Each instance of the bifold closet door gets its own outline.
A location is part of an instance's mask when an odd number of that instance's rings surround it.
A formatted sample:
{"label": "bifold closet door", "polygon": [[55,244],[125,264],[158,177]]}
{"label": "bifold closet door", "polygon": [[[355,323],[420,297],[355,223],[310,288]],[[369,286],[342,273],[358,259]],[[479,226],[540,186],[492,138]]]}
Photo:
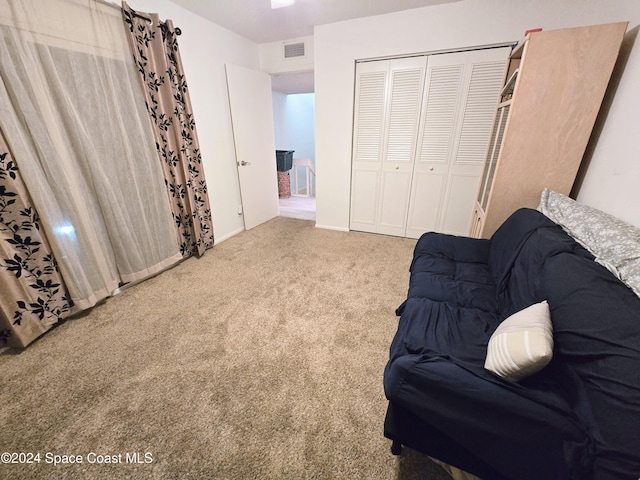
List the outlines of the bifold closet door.
{"label": "bifold closet door", "polygon": [[352,158],[352,171],[350,229],[355,230],[401,236],[405,235],[407,214],[420,113],[420,107],[426,67],[426,57],[419,57],[359,63],[356,70],[356,81],[354,119],[354,138]]}
{"label": "bifold closet door", "polygon": [[416,238],[426,231],[439,231],[456,234],[466,234],[470,223],[481,173],[509,48],[500,48],[358,63],[356,69],[350,224],[350,229]]}
{"label": "bifold closet door", "polygon": [[507,57],[511,49],[505,47],[434,55],[429,56],[420,123],[405,237],[417,238],[428,230],[466,236],[472,218],[479,181],[482,171]]}

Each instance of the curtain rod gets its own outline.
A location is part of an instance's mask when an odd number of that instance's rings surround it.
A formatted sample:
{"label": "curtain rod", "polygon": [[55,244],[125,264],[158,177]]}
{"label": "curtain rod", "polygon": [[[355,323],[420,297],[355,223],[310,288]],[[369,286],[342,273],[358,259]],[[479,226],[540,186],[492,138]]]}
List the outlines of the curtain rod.
{"label": "curtain rod", "polygon": [[[122,8],[116,4],[112,3],[107,0],[94,0],[99,3],[118,9],[122,11]],[[133,10],[133,15],[138,18],[142,19],[150,23],[153,23],[151,19],[138,13],[134,11]],[[176,35],[180,36],[182,32],[179,27],[175,27],[174,30]]]}

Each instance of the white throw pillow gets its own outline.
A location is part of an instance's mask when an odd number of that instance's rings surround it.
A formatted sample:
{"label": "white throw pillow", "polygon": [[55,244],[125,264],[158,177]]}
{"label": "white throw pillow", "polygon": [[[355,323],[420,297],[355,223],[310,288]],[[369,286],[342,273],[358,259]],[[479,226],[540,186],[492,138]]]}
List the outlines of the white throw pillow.
{"label": "white throw pillow", "polygon": [[533,305],[513,314],[502,322],[495,331],[489,340],[485,368],[508,380],[518,381],[544,368],[551,360],[553,353],[553,330],[548,303],[544,301]]}

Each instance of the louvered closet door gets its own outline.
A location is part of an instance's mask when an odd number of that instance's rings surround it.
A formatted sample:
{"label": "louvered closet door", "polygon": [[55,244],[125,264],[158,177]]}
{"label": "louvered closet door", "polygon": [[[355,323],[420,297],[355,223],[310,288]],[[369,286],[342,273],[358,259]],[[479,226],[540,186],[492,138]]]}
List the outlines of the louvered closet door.
{"label": "louvered closet door", "polygon": [[384,131],[386,109],[385,107],[389,61],[357,64],[356,74],[354,120],[354,135],[352,151],[352,171],[350,229],[372,232],[376,232],[376,222],[382,146]]}
{"label": "louvered closet door", "polygon": [[412,175],[420,113],[420,106],[427,62],[424,57],[361,63],[357,65],[354,122],[354,139],[352,165],[352,192],[350,229],[401,236],[405,234]]}
{"label": "louvered closet door", "polygon": [[405,236],[415,238],[428,231],[464,235],[468,234],[480,177],[482,170],[509,48],[497,48],[484,50],[434,55],[429,56],[415,162],[413,171],[411,192]]}

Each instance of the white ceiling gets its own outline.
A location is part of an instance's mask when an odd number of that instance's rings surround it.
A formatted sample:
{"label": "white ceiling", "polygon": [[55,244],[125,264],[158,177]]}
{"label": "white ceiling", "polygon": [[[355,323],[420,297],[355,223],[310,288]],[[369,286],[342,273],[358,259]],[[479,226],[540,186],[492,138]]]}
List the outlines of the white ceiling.
{"label": "white ceiling", "polygon": [[313,35],[314,26],[362,17],[377,15],[438,4],[454,2],[460,0],[296,0],[294,5],[271,10],[270,0],[169,0],[174,3],[225,28],[260,44]]}
{"label": "white ceiling", "polygon": [[[314,26],[352,19],[395,12],[409,9],[454,2],[459,0],[296,0],[294,5],[271,10],[270,0],[169,0],[174,3],[194,13],[259,44],[286,40],[313,35]],[[272,75],[272,88],[277,91],[289,94],[314,92],[314,83],[313,72]]]}

